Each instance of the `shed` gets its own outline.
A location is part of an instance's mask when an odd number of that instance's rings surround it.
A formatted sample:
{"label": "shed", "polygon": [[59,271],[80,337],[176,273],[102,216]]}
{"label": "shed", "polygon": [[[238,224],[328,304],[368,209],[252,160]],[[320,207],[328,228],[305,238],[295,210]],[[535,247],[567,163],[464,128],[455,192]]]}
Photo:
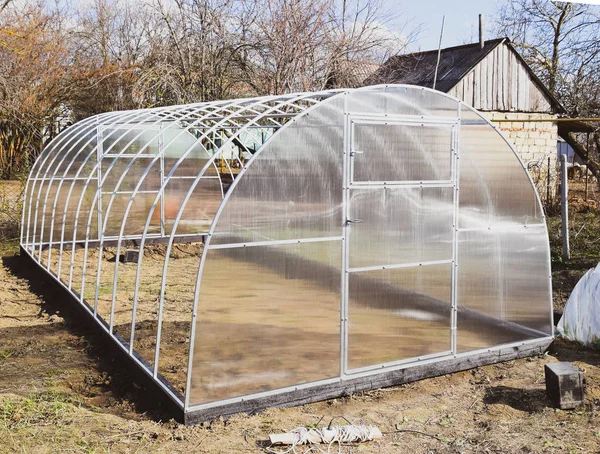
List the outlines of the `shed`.
{"label": "shed", "polygon": [[[474,43],[441,49],[440,60],[435,88],[457,98],[478,110],[495,123],[514,145],[539,189],[546,188],[548,162],[550,162],[551,178],[550,187],[556,188],[557,149],[558,131],[557,125],[553,120],[566,111],[536,75],[507,38],[499,38],[481,43]],[[377,71],[364,81],[365,86],[380,83],[403,83],[433,88],[438,54],[438,49],[429,51],[393,56]]]}
{"label": "shed", "polygon": [[81,121],[56,136],[36,161],[27,181],[20,243],[22,254],[56,282],[81,313],[154,388],[148,398],[166,397],[179,417],[189,423],[238,412],[253,412],[269,406],[301,404],[542,352],[552,340],[550,254],[544,214],[535,187],[509,142],[478,112],[451,96],[427,88],[403,85],[382,86],[213,102],[102,114]]}

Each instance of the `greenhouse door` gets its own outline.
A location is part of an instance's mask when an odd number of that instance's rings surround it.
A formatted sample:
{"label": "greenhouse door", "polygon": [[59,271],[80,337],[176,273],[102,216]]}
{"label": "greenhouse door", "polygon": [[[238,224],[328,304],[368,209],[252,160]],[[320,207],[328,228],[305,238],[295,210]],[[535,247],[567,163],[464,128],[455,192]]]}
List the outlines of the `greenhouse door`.
{"label": "greenhouse door", "polygon": [[453,350],[454,261],[456,252],[454,221],[457,201],[455,183],[456,121],[430,123],[399,118],[393,120],[351,117],[347,124],[348,149],[346,155],[345,205],[346,209],[344,276],[344,372],[352,373],[450,354]]}

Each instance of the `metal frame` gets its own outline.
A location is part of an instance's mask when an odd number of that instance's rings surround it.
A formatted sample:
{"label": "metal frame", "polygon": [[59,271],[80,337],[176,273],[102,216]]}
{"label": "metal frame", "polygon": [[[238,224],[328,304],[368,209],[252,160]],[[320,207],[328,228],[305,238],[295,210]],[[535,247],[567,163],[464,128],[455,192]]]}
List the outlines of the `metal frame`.
{"label": "metal frame", "polygon": [[[488,125],[501,135],[497,127],[478,114],[481,120],[461,120],[461,111],[473,110],[451,96],[427,89],[400,85],[386,85],[358,89],[335,90],[213,102],[102,114],[82,121],[62,132],[46,147],[32,168],[26,185],[20,241],[23,250],[69,292],[119,346],[183,411],[188,413],[219,406],[359,378],[436,362],[448,358],[462,358],[479,352],[457,353],[458,285],[458,232],[484,229],[459,227],[460,124]],[[196,405],[190,401],[190,393],[200,289],[208,251],[213,250],[313,242],[339,242],[341,250],[340,353],[340,376],[287,388]],[[452,254],[448,259],[376,266],[350,268],[351,223],[343,222],[340,236],[277,240],[266,238],[260,241],[211,244],[220,216],[239,183],[273,138],[285,134],[288,126],[340,96],[344,99],[342,193],[342,219],[348,220],[351,189],[412,188],[452,188]],[[423,266],[451,263],[450,350],[356,369],[348,370],[348,275],[353,272]],[[450,180],[406,181],[353,181],[354,128],[356,124],[376,124],[449,126],[451,131]],[[191,323],[185,395],[181,395],[166,383],[159,373],[161,336],[170,254],[175,241],[206,234],[204,249],[199,261],[190,316]],[[105,321],[98,312],[103,261],[99,252],[95,272],[95,299],[88,302],[84,298],[86,286],[88,253],[92,248],[101,250],[109,242],[116,242],[116,254],[118,258],[124,241],[138,240],[139,254],[133,293],[130,337],[124,341],[114,330],[119,277],[119,259],[114,262],[110,314]],[[145,245],[156,238],[165,240],[166,248],[157,303],[156,341],[152,365],[139,359],[134,349],[139,292]],[[379,113],[349,112],[349,99],[356,91],[405,90],[431,92],[457,103],[456,117]],[[208,228],[192,234],[178,232],[189,201],[193,199],[195,190],[215,180],[219,184],[221,201],[212,219],[203,220]],[[228,150],[247,130],[261,130],[262,143],[246,163],[241,158],[241,152],[251,152],[246,146],[230,161],[225,159],[225,175],[217,168]],[[165,214],[165,191],[172,181],[186,181],[186,192],[168,229]],[[140,234],[126,230],[137,195],[154,196]],[[107,234],[110,215],[117,196],[129,196],[117,234]],[[204,153],[202,169],[195,175],[176,173],[194,152]],[[181,136],[190,139],[187,149],[178,150],[177,158],[168,172],[165,167],[165,155]],[[76,261],[75,248],[84,247],[80,282],[74,280]],[[108,191],[105,186],[115,166],[121,161],[128,162]],[[157,165],[160,171],[159,183],[150,189],[141,189],[145,183],[155,184],[148,177]],[[142,171],[133,175],[135,186],[122,187],[136,164]],[[65,246],[70,246],[67,275],[63,277]],[[159,209],[159,226],[153,225],[153,213]],[[213,138],[224,131],[228,131],[218,144]],[[74,205],[71,222],[67,224],[68,209]],[[223,179],[224,175],[232,183],[226,192]],[[151,144],[157,146],[156,155],[147,151]],[[531,185],[535,188],[520,159],[518,160]],[[52,261],[52,251],[58,248],[57,262]],[[165,142],[167,129],[176,133]],[[513,147],[503,138],[508,148],[518,157]],[[85,196],[95,190],[91,203]],[[76,188],[82,192],[78,196],[72,197]],[[510,347],[504,344],[488,351]],[[535,191],[537,205],[541,207],[539,196]],[[106,140],[113,142],[104,149]],[[548,335],[540,332],[540,340]],[[149,231],[158,226],[158,232]]]}

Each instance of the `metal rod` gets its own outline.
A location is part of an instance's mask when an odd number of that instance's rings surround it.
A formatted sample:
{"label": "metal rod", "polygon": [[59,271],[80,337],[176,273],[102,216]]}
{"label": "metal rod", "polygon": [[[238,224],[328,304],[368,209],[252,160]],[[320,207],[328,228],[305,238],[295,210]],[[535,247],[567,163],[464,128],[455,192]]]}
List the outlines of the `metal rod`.
{"label": "metal rod", "polygon": [[548,157],[547,162],[547,173],[546,202],[549,206],[551,200],[550,199],[550,193],[551,189],[550,189],[551,169],[551,159],[552,158]]}
{"label": "metal rod", "polygon": [[584,201],[587,202],[588,198],[588,161],[589,157],[590,141],[590,134],[588,131],[587,136],[587,148],[586,152],[585,173],[585,186],[584,197]]}
{"label": "metal rod", "polygon": [[563,154],[561,157],[561,204],[562,226],[562,257],[563,261],[568,261],[570,258],[568,223],[568,182],[567,159],[567,155]]}
{"label": "metal rod", "polygon": [[552,118],[544,119],[521,118],[511,119],[492,119],[489,121],[496,122],[552,122],[550,123],[559,122],[572,122],[579,121],[596,122],[600,122],[600,117],[594,117],[590,118],[558,118],[550,119]]}
{"label": "metal rod", "polygon": [[441,56],[441,47],[444,28],[445,16],[443,14],[442,21],[438,50],[437,60],[435,70],[434,76],[433,87],[434,91],[436,87],[438,70]]}

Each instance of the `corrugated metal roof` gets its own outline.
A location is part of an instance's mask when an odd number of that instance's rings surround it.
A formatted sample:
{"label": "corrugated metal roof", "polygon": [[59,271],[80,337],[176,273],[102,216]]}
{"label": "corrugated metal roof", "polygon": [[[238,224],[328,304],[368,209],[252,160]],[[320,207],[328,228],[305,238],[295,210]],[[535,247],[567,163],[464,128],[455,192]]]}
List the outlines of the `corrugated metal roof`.
{"label": "corrugated metal roof", "polygon": [[[372,85],[384,83],[403,83],[433,88],[433,84],[437,59],[438,49],[429,51],[393,56],[377,71],[365,81],[365,85]],[[453,87],[476,65],[497,46],[508,38],[500,38],[485,42],[482,49],[479,42],[475,43],[442,49],[437,77],[436,90],[447,92]]]}

